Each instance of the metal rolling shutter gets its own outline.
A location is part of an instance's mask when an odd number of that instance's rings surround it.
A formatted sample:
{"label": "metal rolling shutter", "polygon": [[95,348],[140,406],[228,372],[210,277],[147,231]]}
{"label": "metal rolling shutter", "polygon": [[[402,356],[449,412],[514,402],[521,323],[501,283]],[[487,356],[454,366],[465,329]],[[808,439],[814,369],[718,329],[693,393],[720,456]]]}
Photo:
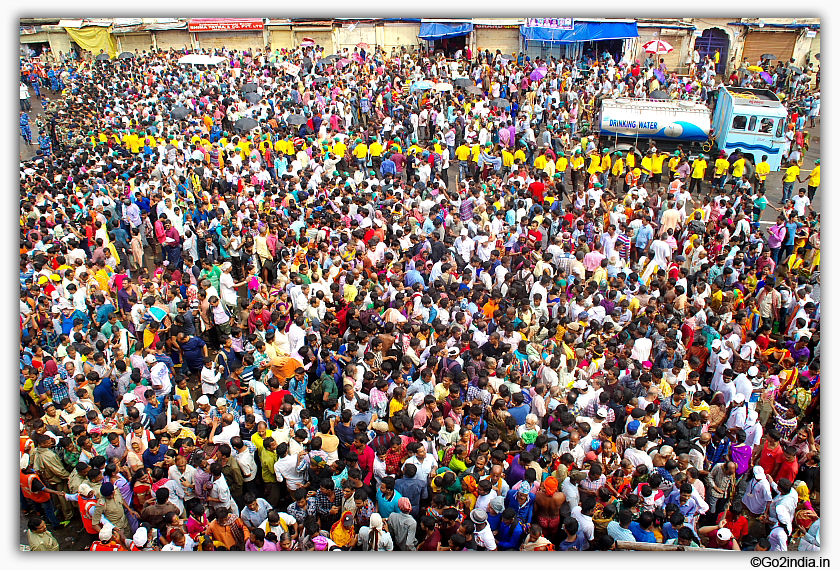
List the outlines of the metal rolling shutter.
{"label": "metal rolling shutter", "polygon": [[333,36],[331,29],[325,29],[322,31],[314,31],[305,28],[303,29],[297,29],[294,31],[296,43],[295,47],[299,46],[304,37],[311,38],[315,43],[315,44],[325,48],[325,53],[330,54],[334,53]]}
{"label": "metal rolling shutter", "polygon": [[236,50],[240,51],[247,50],[264,49],[264,40],[262,31],[223,31],[221,32],[197,32],[196,37],[202,49],[216,49],[225,48],[229,50]]}
{"label": "metal rolling shutter", "polygon": [[294,49],[295,47],[293,36],[291,28],[286,28],[276,29],[270,31],[271,50],[282,49]]}
{"label": "metal rolling shutter", "polygon": [[172,48],[176,50],[180,50],[186,47],[190,49],[192,45],[191,34],[187,30],[168,30],[166,31],[159,31],[155,32],[156,38],[156,44],[159,49],[166,50]]}
{"label": "metal rolling shutter", "polygon": [[762,54],[770,53],[777,56],[778,61],[786,62],[792,57],[798,34],[798,32],[792,31],[754,31],[750,30],[747,34],[743,51],[741,58],[746,58],[751,65],[758,63]]}
{"label": "metal rolling shutter", "polygon": [[672,35],[668,35],[663,32],[659,39],[668,43],[673,47],[673,51],[669,53],[657,55],[657,65],[659,59],[663,59],[669,72],[673,72],[684,64],[680,59],[684,36]]}
{"label": "metal rolling shutter", "polygon": [[496,50],[500,50],[504,54],[515,54],[519,52],[519,40],[520,32],[518,28],[478,28],[473,31],[476,35],[476,47],[482,51],[489,50],[494,55]]}
{"label": "metal rolling shutter", "polygon": [[128,51],[133,52],[137,50],[141,53],[144,51],[149,52],[152,45],[151,37],[149,33],[141,33],[137,34],[117,35],[122,51]]}

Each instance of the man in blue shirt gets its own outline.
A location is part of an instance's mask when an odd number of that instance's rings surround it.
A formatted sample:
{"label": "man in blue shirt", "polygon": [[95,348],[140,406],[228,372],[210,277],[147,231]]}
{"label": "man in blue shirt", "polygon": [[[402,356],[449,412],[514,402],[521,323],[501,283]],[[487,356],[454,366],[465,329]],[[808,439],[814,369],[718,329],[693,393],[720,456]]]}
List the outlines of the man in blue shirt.
{"label": "man in blue shirt", "polygon": [[653,230],[651,226],[651,220],[650,216],[645,216],[642,227],[637,231],[635,245],[636,261],[642,255],[646,255],[649,245],[653,239]]}
{"label": "man in blue shirt", "polygon": [[638,521],[634,521],[630,523],[629,529],[633,535],[637,542],[657,543],[656,537],[652,530],[652,527],[654,520],[653,514],[649,512],[643,512],[639,517]]}
{"label": "man in blue shirt", "polygon": [[692,496],[694,490],[691,483],[683,482],[679,489],[675,489],[666,499],[665,504],[676,504],[685,519],[685,524],[693,528],[698,514],[698,503]]}
{"label": "man in blue shirt", "polygon": [[530,407],[524,404],[525,398],[521,392],[517,392],[511,397],[512,401],[515,405],[508,409],[509,414],[516,420],[518,426],[524,425],[526,417],[530,412]]}
{"label": "man in blue shirt", "polygon": [[390,153],[385,155],[385,158],[382,163],[380,167],[380,171],[383,177],[388,174],[393,174],[391,175],[396,176],[396,165],[392,159]]}
{"label": "man in blue shirt", "polygon": [[156,466],[163,466],[164,459],[166,451],[168,451],[168,446],[159,444],[161,443],[157,439],[150,440],[148,449],[144,452],[142,457],[144,466],[151,469]]}
{"label": "man in blue shirt", "polygon": [[780,260],[784,259],[788,256],[793,253],[796,234],[799,228],[803,226],[803,224],[795,220],[795,215],[791,215],[791,219],[787,222],[785,224],[787,231],[782,253],[781,252]]}
{"label": "man in blue shirt", "polygon": [[402,495],[395,490],[395,479],[391,476],[387,476],[382,479],[376,494],[376,499],[378,506],[378,512],[384,519],[394,512],[401,512],[398,507],[398,502]]}

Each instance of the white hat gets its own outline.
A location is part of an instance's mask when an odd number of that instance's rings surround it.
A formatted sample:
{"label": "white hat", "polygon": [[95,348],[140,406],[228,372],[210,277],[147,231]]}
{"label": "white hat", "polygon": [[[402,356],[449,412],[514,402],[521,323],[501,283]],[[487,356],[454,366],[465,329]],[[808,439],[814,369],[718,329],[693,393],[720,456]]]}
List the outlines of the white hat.
{"label": "white hat", "polygon": [[140,547],[145,546],[148,540],[148,532],[146,528],[141,526],[136,531],[133,536],[133,542],[136,546]]}
{"label": "white hat", "polygon": [[756,480],[762,481],[766,479],[766,476],[763,467],[759,466],[755,466],[753,469],[753,473]]}
{"label": "white hat", "polygon": [[458,356],[460,352],[460,351],[457,347],[453,346],[448,349],[448,356],[451,357]]}
{"label": "white hat", "polygon": [[113,526],[107,525],[103,526],[99,532],[99,541],[108,541],[112,538],[113,534]]}
{"label": "white hat", "polygon": [[425,397],[425,393],[419,392],[413,396],[412,400],[415,405],[415,406],[419,407],[423,405],[423,401]]}
{"label": "white hat", "polygon": [[122,398],[122,402],[125,403],[133,402],[138,400],[138,398],[136,394],[132,392],[127,392],[129,393],[124,394]]}
{"label": "white hat", "polygon": [[468,236],[469,234],[469,230],[466,228],[462,228],[460,234],[462,236]]}
{"label": "white hat", "polygon": [[145,357],[144,361],[148,364],[156,362],[156,359],[154,355],[150,354]]}
{"label": "white hat", "polygon": [[576,388],[580,390],[583,390],[587,388],[588,384],[583,380],[579,380],[574,383],[574,388]]}
{"label": "white hat", "polygon": [[201,405],[205,405],[209,404],[209,397],[206,395],[202,395],[204,396],[199,397],[197,401],[197,404]]}
{"label": "white hat", "polygon": [[747,375],[751,377],[757,377],[759,373],[759,369],[755,366],[751,366],[747,371]]}
{"label": "white hat", "polygon": [[24,453],[20,458],[20,468],[21,470],[25,469],[29,466],[30,458],[29,454],[28,453]]}
{"label": "white hat", "polygon": [[722,345],[722,341],[719,339],[714,339],[711,344],[711,346],[713,349],[717,349],[718,348]]}
{"label": "white hat", "polygon": [[596,415],[599,417],[603,418],[607,418],[608,417],[608,413],[607,409],[602,407],[597,410]]}
{"label": "white hat", "polygon": [[733,537],[732,531],[724,526],[717,531],[717,537],[719,540],[726,541],[731,540]]}
{"label": "white hat", "polygon": [[220,407],[224,407],[228,404],[225,398],[217,398],[215,402],[215,407],[219,408]]}
{"label": "white hat", "polygon": [[221,270],[224,271],[226,271],[232,267],[232,266],[231,262],[224,262],[221,266]]}
{"label": "white hat", "polygon": [[749,422],[754,423],[758,420],[759,416],[758,412],[755,410],[750,410],[748,413],[747,417]]}
{"label": "white hat", "polygon": [[78,488],[78,493],[82,495],[87,495],[93,491],[93,489],[86,483],[81,483]]}
{"label": "white hat", "polygon": [[737,393],[734,397],[734,402],[740,404],[745,402],[745,397],[742,393]]}
{"label": "white hat", "polygon": [[730,351],[724,350],[720,352],[718,356],[719,358],[728,360],[731,355]]}

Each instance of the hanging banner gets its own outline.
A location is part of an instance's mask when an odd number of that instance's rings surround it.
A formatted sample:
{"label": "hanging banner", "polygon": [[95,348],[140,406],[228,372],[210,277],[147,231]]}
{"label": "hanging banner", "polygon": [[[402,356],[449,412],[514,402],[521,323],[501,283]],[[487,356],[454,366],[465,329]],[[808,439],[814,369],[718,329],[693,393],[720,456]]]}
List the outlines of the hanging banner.
{"label": "hanging banner", "polygon": [[190,32],[203,32],[234,31],[263,30],[264,24],[262,19],[191,19],[188,24],[188,28]]}
{"label": "hanging banner", "polygon": [[574,18],[528,18],[526,21],[526,27],[546,28],[571,31],[574,27]]}

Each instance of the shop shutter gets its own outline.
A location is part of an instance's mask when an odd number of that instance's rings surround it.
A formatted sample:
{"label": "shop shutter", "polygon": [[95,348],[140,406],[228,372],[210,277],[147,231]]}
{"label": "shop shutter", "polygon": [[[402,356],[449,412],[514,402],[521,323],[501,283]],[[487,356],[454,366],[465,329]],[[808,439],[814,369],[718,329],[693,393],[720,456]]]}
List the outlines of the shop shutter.
{"label": "shop shutter", "polygon": [[168,30],[164,31],[159,31],[155,32],[157,49],[168,50],[171,48],[177,50],[182,50],[185,48],[191,48],[192,44],[191,36],[190,32],[183,30]]}
{"label": "shop shutter", "polygon": [[479,28],[474,30],[476,37],[476,48],[482,51],[489,50],[491,54],[495,54],[496,50],[500,50],[503,54],[517,54],[519,51],[519,40],[520,32],[518,28]]}
{"label": "shop shutter", "polygon": [[265,48],[262,31],[226,31],[222,32],[200,32],[196,33],[201,49],[219,49],[224,48],[237,51],[263,49]]}
{"label": "shop shutter", "polygon": [[684,66],[684,62],[680,60],[680,55],[682,50],[683,40],[685,36],[669,35],[662,33],[659,39],[666,42],[672,46],[674,50],[669,53],[656,55],[658,67],[658,59],[664,59],[667,69],[669,73],[674,72],[679,68]]}
{"label": "shop shutter", "polygon": [[123,52],[128,51],[133,53],[136,50],[141,53],[150,51],[152,44],[150,33],[139,33],[137,34],[129,34],[116,36],[119,38],[119,43]]}
{"label": "shop shutter", "polygon": [[[792,57],[798,34],[798,32],[788,31],[754,31],[750,30],[747,34],[743,51],[741,58],[746,58],[750,65],[757,64],[760,60],[762,54],[770,53],[777,56],[778,61],[786,62]],[[740,67],[740,61],[736,67]]]}
{"label": "shop shutter", "polygon": [[329,55],[335,53],[333,43],[332,29],[325,29],[322,31],[315,31],[304,29],[296,29],[294,33],[296,43],[294,47],[298,46],[304,37],[311,38],[315,43],[317,45],[324,47],[324,53]]}
{"label": "shop shutter", "polygon": [[408,51],[410,45],[417,47],[423,42],[417,38],[420,28],[419,24],[414,25],[394,24],[387,23],[384,27],[384,47],[389,56],[392,48],[396,48],[397,53],[399,53],[404,45]]}
{"label": "shop shutter", "polygon": [[293,35],[290,27],[285,27],[270,31],[270,45],[272,50],[281,49],[295,49]]}

